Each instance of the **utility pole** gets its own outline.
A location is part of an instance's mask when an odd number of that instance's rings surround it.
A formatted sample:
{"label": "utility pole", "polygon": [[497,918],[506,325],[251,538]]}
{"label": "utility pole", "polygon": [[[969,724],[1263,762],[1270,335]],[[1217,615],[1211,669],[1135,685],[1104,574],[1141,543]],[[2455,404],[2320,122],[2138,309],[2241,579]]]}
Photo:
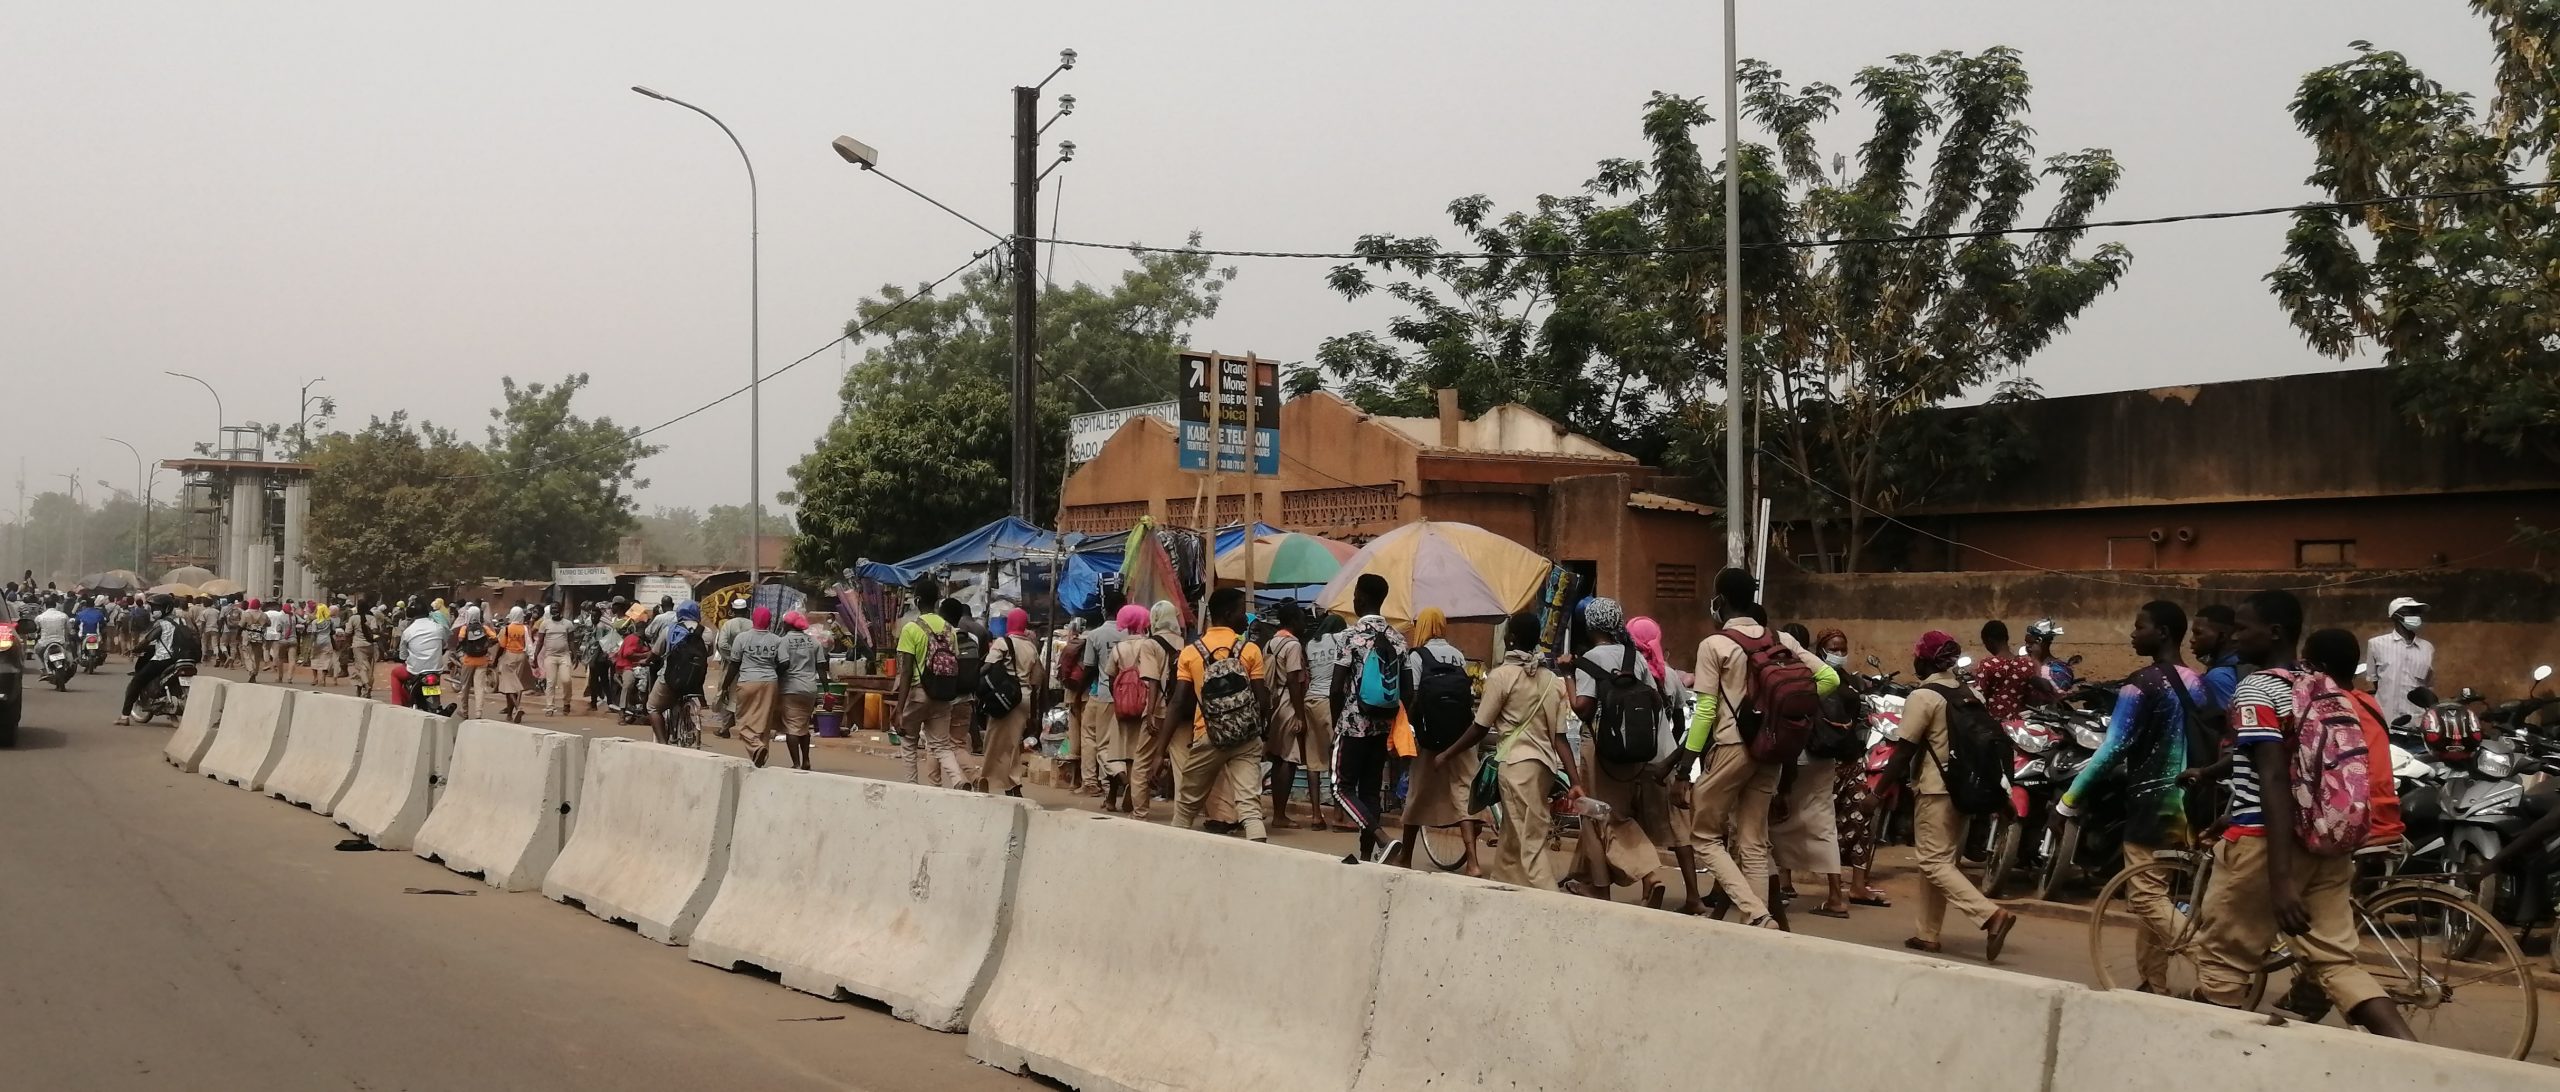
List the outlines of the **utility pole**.
{"label": "utility pole", "polygon": [[1740,184],[1738,66],[1736,36],[1736,0],[1724,0],[1725,78],[1727,97],[1725,116],[1726,156],[1724,238],[1725,276],[1725,359],[1724,422],[1726,434],[1725,486],[1726,567],[1748,567],[1746,531],[1752,510],[1746,491],[1744,470],[1742,353],[1741,254],[1739,242]]}
{"label": "utility pole", "polygon": [[1012,413],[1014,432],[1011,462],[1011,512],[1016,518],[1035,523],[1038,429],[1035,403],[1038,307],[1037,234],[1039,88],[1019,85],[1013,89],[1014,121],[1014,214],[1011,244],[1013,349]]}

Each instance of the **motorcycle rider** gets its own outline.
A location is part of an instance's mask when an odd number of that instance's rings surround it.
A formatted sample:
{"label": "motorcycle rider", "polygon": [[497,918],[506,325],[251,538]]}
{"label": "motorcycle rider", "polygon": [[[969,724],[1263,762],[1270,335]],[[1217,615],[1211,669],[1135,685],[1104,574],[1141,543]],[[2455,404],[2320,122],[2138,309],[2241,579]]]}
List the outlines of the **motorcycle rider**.
{"label": "motorcycle rider", "polygon": [[92,601],[82,605],[74,616],[77,636],[82,640],[79,647],[84,648],[88,637],[95,635],[103,642],[108,619],[105,607],[108,601],[104,595],[99,595]]}
{"label": "motorcycle rider", "polygon": [[403,704],[441,714],[449,713],[450,707],[429,709],[419,691],[424,676],[442,672],[445,656],[446,629],[435,621],[426,605],[413,596],[406,610],[410,620],[399,639],[400,662],[406,676],[401,682],[401,696]]}
{"label": "motorcycle rider", "polygon": [[180,631],[185,624],[177,615],[174,597],[164,594],[151,600],[152,619],[141,644],[135,650],[137,665],[126,690],[117,725],[130,725],[133,707],[141,695],[149,691],[176,663],[183,648],[197,644],[191,629],[183,637]]}
{"label": "motorcycle rider", "polygon": [[2076,672],[2068,662],[2055,658],[2053,654],[2053,642],[2065,633],[2064,629],[2050,618],[2043,618],[2028,626],[2025,643],[2027,656],[2038,664],[2056,691],[2068,694],[2077,683]]}
{"label": "motorcycle rider", "polygon": [[72,623],[71,616],[64,612],[58,596],[48,594],[44,600],[44,608],[35,618],[38,634],[36,645],[39,651],[38,662],[42,663],[53,648],[59,647],[67,657],[71,655],[70,632]]}

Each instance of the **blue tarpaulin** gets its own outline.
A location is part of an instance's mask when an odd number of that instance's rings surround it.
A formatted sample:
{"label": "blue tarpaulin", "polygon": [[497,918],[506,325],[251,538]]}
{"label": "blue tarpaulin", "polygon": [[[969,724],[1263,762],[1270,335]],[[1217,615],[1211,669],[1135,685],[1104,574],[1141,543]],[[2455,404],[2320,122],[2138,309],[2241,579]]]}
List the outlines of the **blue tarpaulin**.
{"label": "blue tarpaulin", "polygon": [[1051,532],[1008,515],[934,549],[894,563],[859,561],[854,574],[890,586],[907,587],[929,571],[945,568],[979,568],[995,563],[1052,561],[1052,555],[1064,549],[1072,549],[1081,536]]}

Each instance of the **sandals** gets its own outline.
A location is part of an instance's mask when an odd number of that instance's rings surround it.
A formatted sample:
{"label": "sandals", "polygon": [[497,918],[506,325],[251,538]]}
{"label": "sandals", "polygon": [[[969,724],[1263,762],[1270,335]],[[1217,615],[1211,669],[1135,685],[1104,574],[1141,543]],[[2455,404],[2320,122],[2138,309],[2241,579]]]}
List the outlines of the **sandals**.
{"label": "sandals", "polygon": [[1818,906],[1806,911],[1814,915],[1828,918],[1841,919],[1847,919],[1852,915],[1845,909],[1838,909]]}
{"label": "sandals", "polygon": [[1893,904],[1890,900],[1878,894],[1863,894],[1849,897],[1848,901],[1853,905],[1880,908],[1891,908]]}

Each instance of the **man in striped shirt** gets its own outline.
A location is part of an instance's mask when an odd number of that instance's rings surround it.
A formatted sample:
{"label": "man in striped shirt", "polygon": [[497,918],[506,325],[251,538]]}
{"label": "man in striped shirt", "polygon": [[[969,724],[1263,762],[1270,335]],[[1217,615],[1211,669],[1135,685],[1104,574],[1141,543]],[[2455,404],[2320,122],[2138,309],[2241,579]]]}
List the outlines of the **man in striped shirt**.
{"label": "man in striped shirt", "polygon": [[2298,712],[2294,696],[2294,675],[2303,617],[2300,601],[2289,592],[2272,589],[2251,594],[2236,610],[2231,649],[2247,663],[2275,665],[2243,678],[2232,700],[2231,719],[2236,738],[2230,783],[2231,821],[2217,850],[2216,870],[2203,907],[2197,991],[2200,1000],[2233,1008],[2246,1003],[2250,979],[2272,960],[2271,949],[2281,929],[2304,970],[2355,1023],[2377,1034],[2415,1038],[2394,1004],[2357,962],[2358,935],[2350,890],[2354,877],[2353,858],[2311,855],[2295,837],[2292,759]]}

